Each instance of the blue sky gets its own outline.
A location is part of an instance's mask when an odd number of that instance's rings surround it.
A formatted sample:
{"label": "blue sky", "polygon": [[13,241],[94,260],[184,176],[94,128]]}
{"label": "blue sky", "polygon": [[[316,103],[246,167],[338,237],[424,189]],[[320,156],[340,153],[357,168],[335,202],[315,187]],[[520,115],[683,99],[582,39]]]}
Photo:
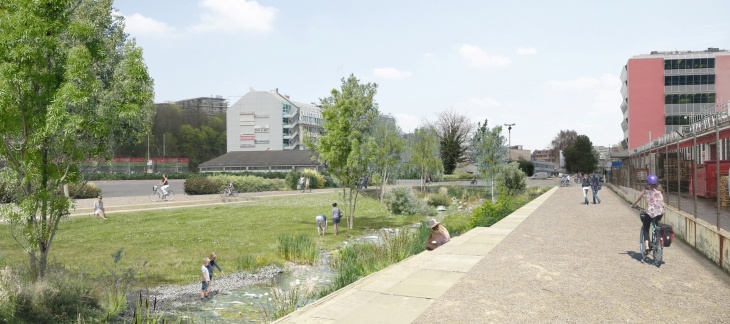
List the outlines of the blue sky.
{"label": "blue sky", "polygon": [[376,98],[381,112],[395,116],[404,131],[409,132],[427,120],[434,121],[438,112],[452,110],[468,115],[474,123],[488,119],[488,126],[515,123],[510,142],[530,150],[547,148],[560,130],[570,129],[589,136],[594,145],[610,145],[621,141],[620,74],[629,57],[657,50],[703,50],[713,46],[730,50],[730,1],[451,1],[431,0],[409,1],[359,1],[131,0],[116,0],[115,7],[126,19],[126,30],[144,50],[145,59],[155,83],[155,102],[172,101],[203,96],[222,95],[233,103],[250,90],[278,90],[299,102],[317,102],[339,86],[342,78],[353,74],[364,82],[374,82],[379,86]]}

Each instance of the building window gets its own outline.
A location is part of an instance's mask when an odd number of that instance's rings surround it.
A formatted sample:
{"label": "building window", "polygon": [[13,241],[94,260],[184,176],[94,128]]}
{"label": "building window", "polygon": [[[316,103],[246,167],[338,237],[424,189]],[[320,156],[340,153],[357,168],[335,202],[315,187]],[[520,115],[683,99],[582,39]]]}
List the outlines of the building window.
{"label": "building window", "polygon": [[672,76],[665,76],[665,86],[690,85],[708,85],[715,84],[715,74],[705,74],[703,75],[694,75]]}
{"label": "building window", "polygon": [[679,59],[665,60],[665,70],[690,69],[711,68],[715,67],[715,58],[699,58],[697,59]]}
{"label": "building window", "polygon": [[715,103],[715,93],[702,93],[698,94],[671,94],[665,95],[665,104],[682,104],[705,103]]}

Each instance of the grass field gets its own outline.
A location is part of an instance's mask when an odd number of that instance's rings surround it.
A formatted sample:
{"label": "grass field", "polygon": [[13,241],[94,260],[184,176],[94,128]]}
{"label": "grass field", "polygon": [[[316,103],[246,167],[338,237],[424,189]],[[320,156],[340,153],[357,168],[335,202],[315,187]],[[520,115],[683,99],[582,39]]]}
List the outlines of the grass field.
{"label": "grass field", "polygon": [[[283,260],[277,253],[279,235],[307,234],[316,239],[318,248],[330,251],[341,246],[349,237],[361,235],[368,229],[378,229],[386,227],[397,227],[417,222],[425,218],[419,215],[411,216],[392,215],[378,200],[362,199],[358,202],[354,230],[349,230],[344,219],[340,226],[340,235],[334,237],[330,216],[332,202],[338,200],[335,193],[328,195],[304,195],[294,198],[269,198],[227,206],[186,208],[133,213],[111,214],[108,220],[88,217],[70,219],[62,222],[51,249],[49,263],[58,263],[71,270],[97,274],[113,264],[112,253],[124,247],[124,255],[119,265],[126,267],[134,267],[138,270],[145,269],[138,277],[151,286],[172,283],[189,283],[199,280],[199,271],[202,258],[215,251],[220,264],[227,273],[235,272],[242,261],[250,263],[254,258],[259,265],[275,263],[282,264]],[[8,225],[0,225],[0,264],[11,264],[15,268],[28,264],[28,258],[11,237]],[[318,237],[315,226],[315,216],[323,212],[330,221],[327,236]]]}

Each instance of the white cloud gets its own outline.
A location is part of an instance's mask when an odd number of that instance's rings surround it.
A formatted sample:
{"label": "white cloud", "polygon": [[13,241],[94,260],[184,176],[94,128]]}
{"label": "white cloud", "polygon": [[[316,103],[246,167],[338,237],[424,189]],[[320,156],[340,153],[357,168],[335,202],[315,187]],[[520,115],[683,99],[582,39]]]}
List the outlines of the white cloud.
{"label": "white cloud", "polygon": [[421,56],[425,59],[431,59],[435,58],[435,55],[432,53],[429,52],[425,53]]}
{"label": "white cloud", "polygon": [[173,32],[176,30],[167,24],[148,17],[146,17],[138,13],[135,13],[129,16],[125,16],[119,13],[125,17],[125,31],[130,34],[135,36],[144,35],[168,34]]}
{"label": "white cloud", "polygon": [[389,67],[384,68],[375,68],[373,72],[373,76],[388,79],[402,79],[410,77],[413,73],[406,71],[402,71],[395,68]]}
{"label": "white cloud", "polygon": [[502,67],[509,66],[512,62],[509,57],[498,55],[492,55],[483,50],[479,47],[467,44],[463,44],[458,51],[461,56],[469,66],[478,68],[491,67]]}
{"label": "white cloud", "polygon": [[530,48],[525,48],[521,47],[517,49],[516,55],[533,55],[537,54],[537,49],[529,47]]}
{"label": "white cloud", "polygon": [[258,32],[264,32],[268,31],[272,28],[277,9],[273,7],[268,7],[260,5],[257,1],[239,0],[201,0],[199,5],[205,11],[201,16],[201,22],[189,28],[195,31],[235,31],[240,30]]}

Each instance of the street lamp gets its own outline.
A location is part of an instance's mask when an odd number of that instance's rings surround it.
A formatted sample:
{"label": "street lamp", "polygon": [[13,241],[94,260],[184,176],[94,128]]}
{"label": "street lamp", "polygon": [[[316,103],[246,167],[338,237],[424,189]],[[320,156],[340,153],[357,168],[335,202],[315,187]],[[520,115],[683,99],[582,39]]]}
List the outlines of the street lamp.
{"label": "street lamp", "polygon": [[515,127],[515,123],[510,123],[512,124],[505,124],[503,125],[508,127],[508,137],[509,141],[508,143],[508,147],[511,148],[511,130],[514,125]]}

